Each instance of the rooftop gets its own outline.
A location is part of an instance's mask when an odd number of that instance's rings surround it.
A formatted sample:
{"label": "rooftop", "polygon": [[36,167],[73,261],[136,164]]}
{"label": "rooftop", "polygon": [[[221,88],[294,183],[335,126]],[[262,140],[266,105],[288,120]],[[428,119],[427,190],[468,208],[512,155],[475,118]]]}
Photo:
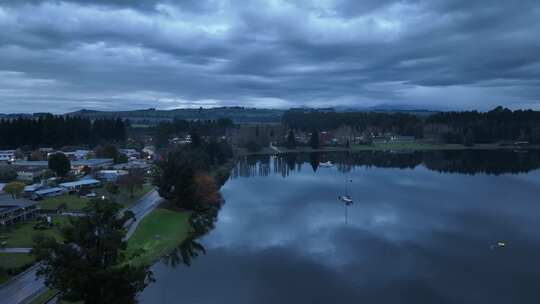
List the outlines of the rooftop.
{"label": "rooftop", "polygon": [[19,198],[14,198],[10,195],[4,194],[0,194],[0,211],[5,208],[23,208],[35,205],[37,203],[35,202],[30,200]]}
{"label": "rooftop", "polygon": [[100,183],[101,182],[95,179],[83,179],[78,181],[63,183],[59,184],[59,186],[66,188],[68,188],[80,186],[89,185]]}

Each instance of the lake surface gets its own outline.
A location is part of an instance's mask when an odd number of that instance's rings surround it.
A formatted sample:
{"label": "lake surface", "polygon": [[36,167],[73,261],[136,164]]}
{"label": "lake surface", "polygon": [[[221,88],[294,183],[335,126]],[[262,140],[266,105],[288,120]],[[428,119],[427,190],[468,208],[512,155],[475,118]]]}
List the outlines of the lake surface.
{"label": "lake surface", "polygon": [[[200,239],[207,253],[194,259],[190,267],[180,265],[173,267],[158,262],[153,269],[157,281],[140,294],[141,303],[473,303],[540,303],[540,157],[539,152],[455,151],[451,152],[400,153],[365,152],[348,156],[344,154],[249,158],[239,161],[231,177],[221,190],[226,202],[218,213],[214,229]],[[336,198],[347,192],[354,198],[354,205],[346,206]],[[331,160],[337,165],[331,168],[321,167],[320,162]],[[496,242],[504,242],[504,248]]]}

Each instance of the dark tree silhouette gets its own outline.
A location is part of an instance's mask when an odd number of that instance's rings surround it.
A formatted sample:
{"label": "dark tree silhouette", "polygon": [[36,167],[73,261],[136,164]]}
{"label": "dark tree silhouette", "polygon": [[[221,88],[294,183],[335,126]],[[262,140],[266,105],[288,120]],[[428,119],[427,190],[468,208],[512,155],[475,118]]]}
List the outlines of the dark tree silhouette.
{"label": "dark tree silhouette", "polygon": [[310,142],[310,146],[314,149],[318,149],[320,148],[319,133],[317,130],[313,130],[311,134]]}
{"label": "dark tree silhouette", "polygon": [[290,132],[287,134],[286,147],[288,149],[295,149],[296,147],[296,142],[295,135],[292,129],[288,131]]}
{"label": "dark tree silhouette", "polygon": [[124,263],[124,252],[126,248],[124,224],[129,220],[131,216],[117,217],[123,206],[107,200],[91,200],[85,210],[88,216],[71,218],[69,223],[62,230],[63,241],[59,242],[54,237],[41,235],[35,238],[33,252],[39,263],[38,276],[44,277],[46,286],[59,291],[61,299],[72,302],[81,301],[88,304],[123,303],[137,303],[136,294],[144,289],[153,279],[148,267],[137,267]]}
{"label": "dark tree silhouette", "polygon": [[48,164],[49,169],[56,173],[57,177],[64,177],[70,171],[71,167],[71,163],[70,161],[65,154],[61,153],[55,153],[49,157]]}

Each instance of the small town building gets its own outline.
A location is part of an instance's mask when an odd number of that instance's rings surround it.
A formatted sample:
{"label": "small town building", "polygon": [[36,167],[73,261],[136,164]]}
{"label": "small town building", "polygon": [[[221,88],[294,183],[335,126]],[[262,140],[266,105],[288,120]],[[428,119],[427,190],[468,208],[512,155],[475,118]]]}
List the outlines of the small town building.
{"label": "small town building", "polygon": [[89,178],[90,179],[82,179],[77,181],[64,183],[59,184],[60,187],[70,192],[77,191],[81,190],[83,187],[87,187],[91,188],[99,186],[102,183],[98,180]]}
{"label": "small town building", "polygon": [[33,193],[31,197],[34,200],[38,200],[50,197],[58,196],[62,195],[66,193],[66,189],[61,187],[52,187],[54,188],[49,188],[38,190]]}
{"label": "small town building", "polygon": [[119,152],[125,154],[128,158],[129,159],[136,159],[140,157],[140,153],[138,152],[134,149],[120,149]]}
{"label": "small town building", "polygon": [[0,161],[5,162],[11,162],[15,161],[15,150],[3,150],[1,151],[0,152]]}
{"label": "small town building", "polygon": [[74,160],[84,160],[89,155],[90,151],[88,150],[74,150],[76,151],[63,152],[59,152],[65,154],[69,159]]}
{"label": "small town building", "polygon": [[116,182],[118,179],[120,177],[128,174],[129,172],[125,170],[102,170],[98,172],[96,177],[101,180],[102,180],[109,182]]}
{"label": "small town building", "polygon": [[111,167],[115,170],[138,170],[136,169],[142,170],[146,170],[150,168],[150,164],[145,161],[141,160],[134,160],[127,163],[125,163],[117,164]]}
{"label": "small town building", "polygon": [[41,177],[43,173],[43,170],[25,170],[23,171],[18,171],[17,174],[17,179],[21,181],[28,182],[32,182],[37,179]]}
{"label": "small town building", "polygon": [[23,195],[27,197],[31,197],[35,192],[46,187],[41,183],[36,183],[34,184],[33,184],[25,186],[23,193]]}
{"label": "small town building", "polygon": [[394,135],[390,137],[390,141],[392,142],[399,143],[411,143],[416,141],[414,140],[416,140],[414,136],[408,136]]}
{"label": "small town building", "polygon": [[[86,166],[92,169],[98,169],[108,167],[114,165],[114,160],[106,158],[103,159],[99,158],[94,159],[89,159],[75,160],[71,161],[72,169],[76,170],[80,170]],[[21,170],[37,170],[39,169],[43,170],[48,168],[48,161],[16,161],[12,164]]]}
{"label": "small town building", "polygon": [[72,169],[77,170],[79,170],[86,166],[94,170],[95,169],[99,169],[109,167],[113,165],[114,164],[114,160],[113,159],[105,158],[97,158],[93,159],[88,159],[72,161],[71,163],[72,165]]}
{"label": "small town building", "polygon": [[38,212],[37,203],[26,199],[16,199],[9,195],[0,195],[0,226],[6,226],[14,224],[23,221],[27,220],[36,216]]}

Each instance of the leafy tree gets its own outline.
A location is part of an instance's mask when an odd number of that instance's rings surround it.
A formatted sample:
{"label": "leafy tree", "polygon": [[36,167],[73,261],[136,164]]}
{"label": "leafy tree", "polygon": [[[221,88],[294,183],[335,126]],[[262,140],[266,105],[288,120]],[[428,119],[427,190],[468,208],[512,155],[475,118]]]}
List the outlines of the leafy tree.
{"label": "leafy tree", "polygon": [[95,154],[97,158],[108,158],[113,159],[115,164],[124,163],[126,163],[128,160],[126,155],[119,152],[118,148],[114,145],[106,145],[104,146],[99,146],[94,149]]}
{"label": "leafy tree", "polygon": [[117,158],[115,159],[115,163],[118,164],[127,163],[129,160],[127,155],[123,153],[119,153]]}
{"label": "leafy tree", "polygon": [[[35,117],[11,119],[0,119],[0,148],[14,148],[26,146],[33,148],[40,146],[48,146],[59,147],[69,145],[81,145],[97,143],[101,141],[108,142],[116,142],[125,140],[126,133],[125,132],[126,123],[117,119],[97,119],[92,122],[89,118],[56,116],[48,114],[35,119]],[[23,155],[17,155],[21,159]]]}
{"label": "leafy tree", "polygon": [[191,144],[192,148],[199,148],[201,145],[201,139],[200,135],[196,132],[192,132],[191,135]]}
{"label": "leafy tree", "polygon": [[62,203],[58,205],[57,210],[58,213],[61,213],[68,208],[67,203],[63,202]]}
{"label": "leafy tree", "polygon": [[125,223],[130,220],[130,216],[117,217],[123,206],[108,200],[92,200],[84,210],[88,216],[71,218],[69,223],[61,231],[63,242],[58,242],[54,237],[41,235],[35,237],[33,253],[40,264],[37,274],[45,279],[45,286],[60,291],[60,298],[71,302],[82,301],[88,304],[123,303],[137,303],[136,294],[144,289],[153,279],[151,271],[146,267],[133,266],[125,262],[125,250],[127,245],[124,239],[126,232],[124,228]]}
{"label": "leafy tree", "polygon": [[46,169],[42,171],[41,178],[45,179],[49,179],[50,178],[55,177],[56,173],[53,171],[49,169]]}
{"label": "leafy tree", "polygon": [[205,145],[204,149],[208,155],[211,165],[221,165],[225,163],[229,159],[233,156],[233,152],[231,146],[225,141],[210,140],[210,142]]}
{"label": "leafy tree", "polygon": [[114,195],[118,194],[119,190],[119,188],[117,184],[110,182],[109,182],[105,184],[105,188],[107,192],[113,195]]}
{"label": "leafy tree", "polygon": [[14,181],[9,183],[4,186],[4,192],[8,193],[9,194],[14,198],[19,198],[23,191],[24,191],[25,185],[24,183],[16,181]]}
{"label": "leafy tree", "polygon": [[319,166],[320,162],[320,154],[317,152],[313,153],[310,153],[310,163],[314,172],[316,172]]}
{"label": "leafy tree", "polygon": [[292,129],[290,129],[288,134],[286,142],[286,148],[289,149],[295,149],[296,147],[296,142],[295,135]]}
{"label": "leafy tree", "polygon": [[14,180],[18,177],[17,172],[13,167],[9,166],[0,166],[0,182],[9,182]]}
{"label": "leafy tree", "polygon": [[310,144],[310,146],[314,149],[319,149],[320,147],[319,136],[319,132],[315,130],[311,133]]}
{"label": "leafy tree", "polygon": [[29,159],[32,161],[40,161],[44,160],[44,158],[42,154],[39,150],[35,150],[31,152]]}
{"label": "leafy tree", "polygon": [[144,175],[140,172],[130,172],[130,173],[119,177],[118,182],[119,186],[125,189],[130,192],[130,197],[134,197],[134,191],[137,189],[141,189],[143,185],[144,181]]}
{"label": "leafy tree", "polygon": [[195,176],[196,191],[195,200],[199,204],[199,208],[207,206],[212,205],[218,204],[221,200],[221,196],[219,192],[219,189],[214,179],[210,174],[200,173]]}
{"label": "leafy tree", "polygon": [[49,157],[48,164],[49,169],[56,173],[58,177],[63,177],[69,172],[71,168],[71,164],[70,161],[65,154],[61,153],[55,153]]}
{"label": "leafy tree", "polygon": [[158,162],[154,183],[158,188],[159,195],[164,198],[179,208],[190,209],[195,209],[196,203],[197,185],[195,181],[195,177],[198,172],[205,172],[208,168],[208,161],[205,161],[200,152],[199,153],[192,151],[177,150],[169,153],[164,160]]}

